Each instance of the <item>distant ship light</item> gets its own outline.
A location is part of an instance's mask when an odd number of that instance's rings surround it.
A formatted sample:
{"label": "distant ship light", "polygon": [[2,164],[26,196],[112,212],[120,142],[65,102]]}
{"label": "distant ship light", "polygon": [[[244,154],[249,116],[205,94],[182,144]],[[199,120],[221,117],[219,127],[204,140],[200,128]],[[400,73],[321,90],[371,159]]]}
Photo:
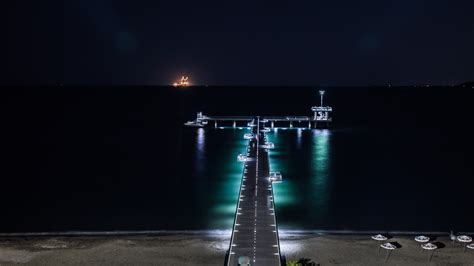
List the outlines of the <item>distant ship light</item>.
{"label": "distant ship light", "polygon": [[177,82],[173,83],[173,86],[176,87],[186,87],[190,85],[189,79],[190,78],[186,76],[182,76],[180,80]]}

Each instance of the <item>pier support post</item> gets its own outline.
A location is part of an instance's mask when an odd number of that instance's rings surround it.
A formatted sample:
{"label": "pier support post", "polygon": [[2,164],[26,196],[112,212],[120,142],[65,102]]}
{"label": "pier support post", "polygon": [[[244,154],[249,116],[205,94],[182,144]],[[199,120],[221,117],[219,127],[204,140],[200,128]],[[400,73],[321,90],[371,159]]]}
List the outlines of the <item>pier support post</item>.
{"label": "pier support post", "polygon": [[272,121],[271,123],[271,127],[273,130],[274,126],[274,121]]}
{"label": "pier support post", "polygon": [[236,121],[233,121],[233,128],[236,128]]}
{"label": "pier support post", "polygon": [[214,127],[217,128],[217,121],[214,122]]}
{"label": "pier support post", "polygon": [[309,121],[308,126],[308,128],[311,128],[311,121]]}
{"label": "pier support post", "polygon": [[290,121],[290,128],[293,128],[293,123],[294,122]]}

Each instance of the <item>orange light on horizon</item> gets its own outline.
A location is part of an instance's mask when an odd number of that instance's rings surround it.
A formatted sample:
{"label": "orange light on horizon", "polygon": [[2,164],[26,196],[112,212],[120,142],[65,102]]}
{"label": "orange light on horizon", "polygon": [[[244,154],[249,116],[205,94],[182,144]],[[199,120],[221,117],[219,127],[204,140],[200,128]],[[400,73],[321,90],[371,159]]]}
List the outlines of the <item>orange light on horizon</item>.
{"label": "orange light on horizon", "polygon": [[189,77],[185,76],[182,76],[180,80],[177,82],[173,83],[173,86],[176,87],[186,87],[190,85],[189,81]]}

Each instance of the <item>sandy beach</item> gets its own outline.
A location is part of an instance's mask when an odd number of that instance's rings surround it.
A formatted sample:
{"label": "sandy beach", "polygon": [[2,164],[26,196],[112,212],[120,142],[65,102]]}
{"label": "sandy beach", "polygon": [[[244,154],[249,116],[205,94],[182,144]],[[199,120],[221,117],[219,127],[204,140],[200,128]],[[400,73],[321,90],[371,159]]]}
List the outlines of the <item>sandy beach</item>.
{"label": "sandy beach", "polygon": [[429,252],[425,251],[423,253],[419,243],[414,241],[413,236],[395,236],[387,241],[399,243],[400,247],[392,252],[387,263],[385,263],[386,255],[386,251],[382,249],[378,252],[378,244],[367,235],[325,235],[321,236],[304,236],[284,237],[281,246],[282,253],[286,255],[287,260],[295,260],[302,257],[310,258],[317,263],[324,265],[379,265],[383,264],[392,265],[474,265],[474,250],[467,250],[463,252],[462,247],[457,243],[453,245],[447,236],[443,237],[437,237],[433,242],[445,247],[439,249],[434,252],[431,262],[427,264]]}
{"label": "sandy beach", "polygon": [[[91,237],[6,237],[0,238],[0,265],[129,265],[223,265],[226,251],[229,244],[229,237],[220,235],[169,235],[165,236],[123,236]],[[401,247],[393,252],[389,258],[389,263],[385,263],[386,254],[385,250],[377,251],[377,243],[367,235],[295,235],[281,237],[281,251],[288,260],[296,260],[303,257],[309,258],[321,265],[427,265],[428,252],[421,252],[420,246],[413,240],[413,236],[394,236],[388,242],[397,242]],[[474,250],[467,250],[463,252],[459,244],[452,244],[447,237],[437,237],[434,242],[443,243],[444,247],[435,251],[430,265],[474,265]]]}

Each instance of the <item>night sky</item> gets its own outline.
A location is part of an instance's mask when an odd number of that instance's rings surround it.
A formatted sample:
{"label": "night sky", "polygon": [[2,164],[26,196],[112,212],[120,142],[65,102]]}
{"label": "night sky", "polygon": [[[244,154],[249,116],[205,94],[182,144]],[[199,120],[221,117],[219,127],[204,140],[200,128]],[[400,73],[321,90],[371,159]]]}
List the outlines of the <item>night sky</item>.
{"label": "night sky", "polygon": [[3,69],[0,83],[53,84],[123,84],[168,85],[181,75],[189,75],[194,84],[225,85],[306,85],[343,86],[431,84],[455,84],[474,79],[474,1],[401,0],[393,1],[244,1],[201,1],[79,0],[54,1],[12,1],[7,8],[8,15],[3,17],[3,47],[1,51]]}

